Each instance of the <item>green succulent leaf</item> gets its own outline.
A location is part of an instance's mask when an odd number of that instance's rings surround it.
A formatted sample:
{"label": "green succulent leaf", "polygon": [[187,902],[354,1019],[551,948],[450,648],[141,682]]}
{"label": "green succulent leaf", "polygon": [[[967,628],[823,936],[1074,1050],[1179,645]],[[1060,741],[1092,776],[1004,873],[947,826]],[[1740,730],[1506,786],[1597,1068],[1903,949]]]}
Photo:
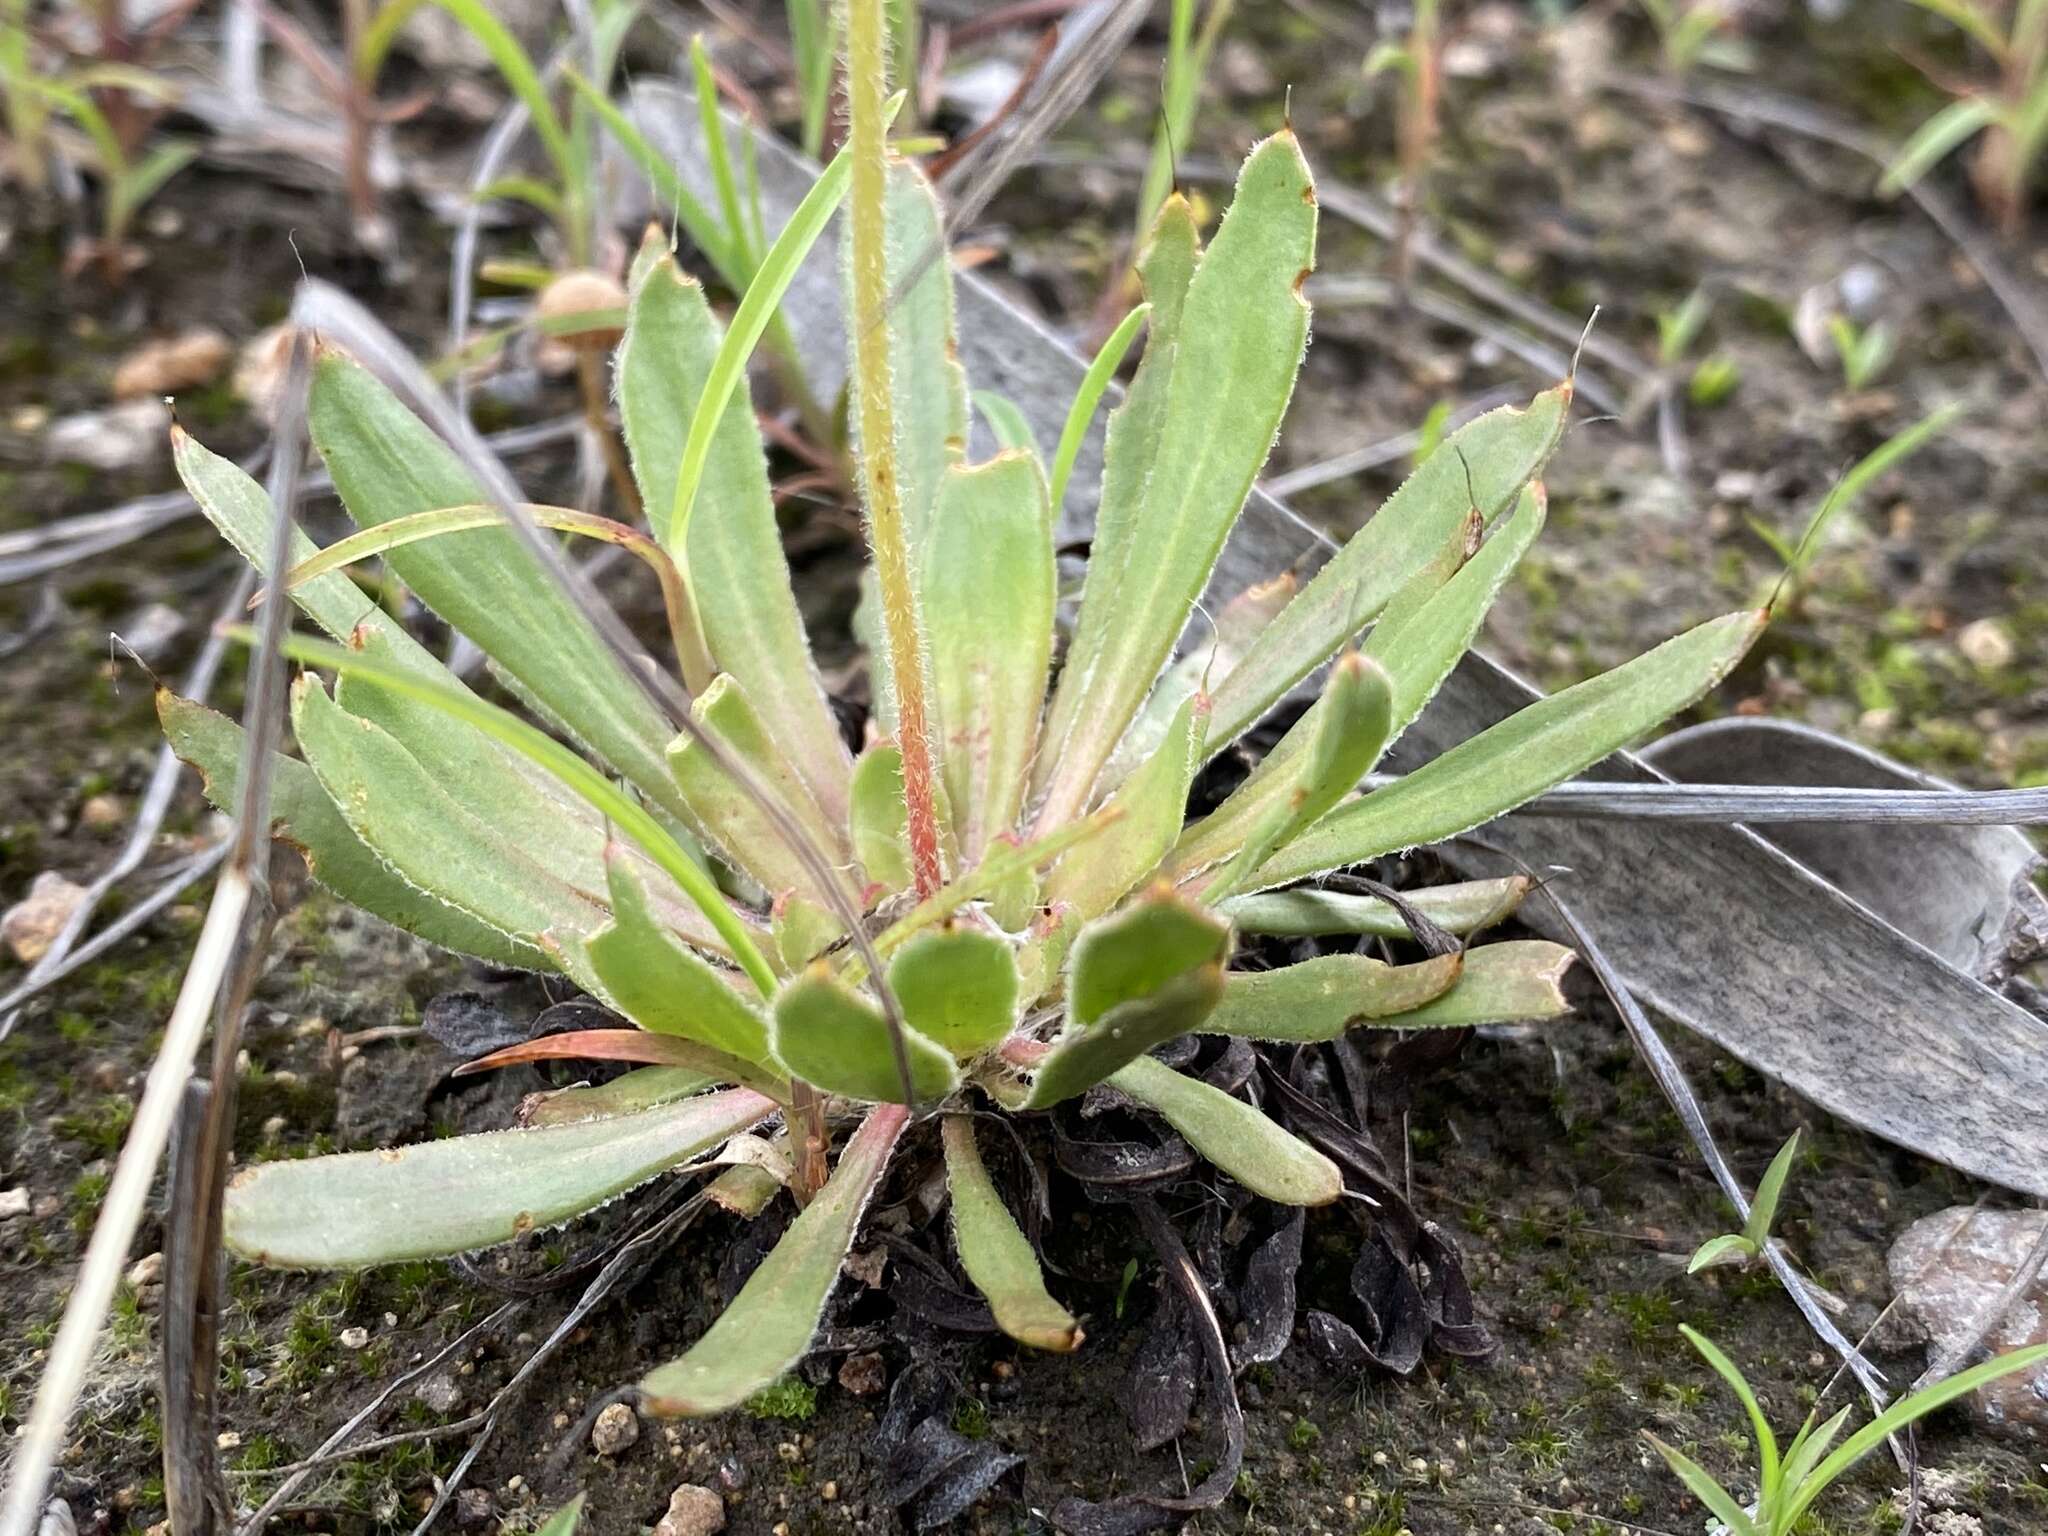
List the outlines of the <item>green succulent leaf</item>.
{"label": "green succulent leaf", "polygon": [[[435,612],[478,645],[496,665],[589,748],[658,802],[676,811],[682,807],[662,756],[671,728],[589,623],[555,587],[511,530],[489,526],[388,550],[387,565]],[[352,518],[364,529],[416,513],[482,502],[484,494],[450,447],[365,368],[330,350],[315,360],[307,427]]]}
{"label": "green succulent leaf", "polygon": [[1379,509],[1258,638],[1242,662],[1218,683],[1206,746],[1209,756],[1223,750],[1387,605],[1419,569],[1436,559],[1475,508],[1487,522],[1507,508],[1527,482],[1538,475],[1563,435],[1572,392],[1569,382],[1537,395],[1526,409],[1503,407],[1479,417],[1449,437]]}
{"label": "green succulent leaf", "polygon": [[1115,818],[1101,834],[1074,848],[1054,866],[1046,882],[1047,904],[1066,908],[1069,928],[1105,913],[1157,870],[1181,830],[1190,785],[1196,767],[1201,730],[1197,699],[1183,703],[1157,753],[1119,786],[1102,808]]}
{"label": "green succulent leaf", "polygon": [[[375,721],[407,745],[428,772],[468,810],[498,826],[523,847],[550,847],[557,872],[581,889],[601,890],[606,826],[591,808],[552,777],[478,727],[367,679],[343,676],[334,696],[351,713]],[[450,692],[470,692],[452,673],[344,575],[329,572],[293,584],[291,594],[298,606],[331,638],[355,645],[364,655]],[[273,519],[267,492],[235,464],[212,453],[174,427],[174,460],[188,490],[209,519],[252,566],[264,567]],[[296,568],[322,554],[301,534],[293,533],[291,559]],[[485,958],[496,958],[491,952],[450,944]],[[385,909],[365,900],[357,903],[382,914]]]}
{"label": "green succulent leaf", "polygon": [[[1546,503],[1539,486],[1524,487],[1517,511],[1500,524],[1473,557],[1445,575],[1441,558],[1424,567],[1390,602],[1364,649],[1363,656],[1383,670],[1391,694],[1378,749],[1335,793],[1321,797],[1318,815],[1331,809],[1372,767],[1380,755],[1419,715],[1473,641],[1491,603],[1543,525]],[[1183,869],[1201,869],[1234,852],[1295,781],[1321,734],[1329,693],[1325,694],[1282,738],[1222,806],[1185,832],[1174,854]],[[1462,536],[1454,535],[1452,548],[1462,550]]]}
{"label": "green succulent leaf", "polygon": [[615,843],[608,853],[611,920],[584,944],[589,964],[617,1009],[645,1030],[695,1041],[749,1062],[772,1064],[766,1021],[758,1007],[735,988],[743,978],[716,970],[655,915],[644,879],[624,846]]}
{"label": "green succulent leaf", "polygon": [[[737,867],[775,895],[791,891],[824,907],[830,900],[796,850],[788,844],[762,804],[713,760],[703,744],[689,734],[677,735],[667,752],[671,772],[692,823]],[[763,783],[820,849],[844,852],[847,844],[842,822],[828,821],[804,779],[779,749],[779,744],[738,679],[723,673],[692,704],[692,716]]]}
{"label": "green succulent leaf", "polygon": [[852,847],[868,879],[892,893],[906,890],[914,883],[907,838],[907,814],[903,790],[901,750],[894,742],[883,741],[872,744],[856,760],[852,774],[849,819]]}
{"label": "green succulent leaf", "polygon": [[[726,902],[706,873],[659,820],[640,803],[560,743],[518,717],[463,690],[449,688],[355,650],[288,634],[279,648],[288,658],[309,665],[330,667],[343,674],[354,673],[433,705],[457,722],[483,730],[543,770],[631,838],[676,884],[763,993],[773,988],[775,975],[761,954],[747,925]],[[253,642],[253,633],[243,627],[232,632],[244,642]]]}
{"label": "green succulent leaf", "polygon": [[693,1097],[719,1085],[716,1076],[693,1068],[654,1066],[632,1069],[609,1082],[594,1086],[574,1086],[530,1097],[520,1107],[520,1122],[529,1127],[570,1124],[621,1117]]}
{"label": "green succulent leaf", "polygon": [[747,1089],[733,1089],[617,1117],[583,1123],[455,1137],[403,1147],[259,1164],[237,1174],[226,1187],[223,1241],[238,1256],[283,1269],[354,1268],[476,1251],[564,1221],[706,1152],[761,1121],[775,1109],[773,1101]]}
{"label": "green succulent leaf", "polygon": [[1065,421],[1054,456],[1049,485],[1051,507],[1057,508],[1063,504],[1069,478],[1102,396],[1123,361],[1150,312],[1149,304],[1138,304],[1122,319],[1090,362]]}
{"label": "green succulent leaf", "polygon": [[[274,753],[270,800],[271,832],[300,850],[314,878],[339,897],[430,943],[498,965],[547,972],[558,968],[554,956],[426,893],[391,869],[355,832],[306,763]],[[179,758],[201,772],[208,801],[225,813],[233,814],[238,806],[245,737],[240,725],[208,707],[159,688],[156,705],[167,739]]]}
{"label": "green succulent leaf", "polygon": [[1069,966],[1067,1024],[1037,1068],[1028,1102],[1029,1107],[1043,1107],[1077,1095],[1161,1043],[1201,1027],[1222,996],[1230,934],[1227,924],[1163,887],[1080,931]]}
{"label": "green succulent leaf", "polygon": [[[699,509],[689,522],[679,563],[687,571],[699,622],[716,665],[743,685],[822,811],[836,824],[846,817],[849,758],[825,697],[791,585],[750,393],[742,374],[706,447]],[[664,255],[635,289],[616,368],[622,428],[643,500],[652,509],[673,503],[684,447],[723,336],[700,287]]]}
{"label": "green succulent leaf", "polygon": [[1076,1319],[1048,1293],[1035,1251],[1009,1211],[984,1166],[969,1115],[948,1114],[941,1127],[956,1250],[967,1275],[988,1302],[1002,1332],[1031,1347],[1060,1353],[1078,1349],[1084,1335]]}
{"label": "green succulent leaf", "polygon": [[1542,940],[1512,940],[1475,947],[1464,952],[1464,966],[1456,985],[1432,1001],[1404,1013],[1389,1015],[1373,1022],[1380,1028],[1459,1028],[1561,1017],[1571,1011],[1561,981],[1577,957],[1568,948]]}
{"label": "green succulent leaf", "polygon": [[1013,400],[995,390],[974,390],[971,396],[972,402],[1000,449],[1036,451],[1037,444],[1030,422]]}
{"label": "green succulent leaf", "polygon": [[564,966],[591,990],[600,990],[569,942],[589,935],[604,919],[602,908],[590,896],[573,890],[488,823],[464,810],[387,730],[343,711],[314,676],[301,676],[292,693],[292,729],[314,773],[357,837],[414,888],[530,945],[552,934]]}
{"label": "green succulent leaf", "polygon": [[793,1368],[805,1355],[865,1210],[882,1178],[908,1115],[899,1105],[874,1108],[847,1144],[828,1182],[796,1218],[732,1303],[685,1355],[651,1372],[641,1383],[644,1404],[654,1414],[704,1417],[737,1406]]}
{"label": "green succulent leaf", "polygon": [[922,933],[908,941],[889,961],[888,980],[908,1027],[956,1057],[966,1059],[989,1051],[1006,1037],[1017,1018],[1019,986],[1015,952],[1010,944],[994,934],[963,926]]}
{"label": "green succulent leaf", "polygon": [[1408,1013],[1441,997],[1459,983],[1468,956],[1455,952],[1411,964],[1392,965],[1361,955],[1327,955],[1268,971],[1232,973],[1227,979],[1223,999],[1201,1027],[1204,1032],[1271,1041],[1313,1042],[1337,1039],[1357,1022]]}
{"label": "green succulent leaf", "polygon": [[[1301,888],[1244,895],[1224,902],[1221,909],[1241,933],[1287,937],[1320,937],[1346,934],[1401,939],[1413,937],[1400,912],[1380,898],[1312,888]],[[1456,936],[1478,933],[1513,915],[1533,884],[1527,876],[1515,876],[1423,888],[1403,895],[1426,918]]]}
{"label": "green succulent leaf", "polygon": [[[886,1018],[874,1003],[817,965],[786,984],[774,1000],[772,1040],[776,1054],[797,1077],[831,1093],[878,1104],[901,1102],[903,1092]],[[919,1103],[943,1099],[959,1085],[959,1072],[948,1051],[919,1034],[906,1032],[902,1042],[910,1067],[913,1093]]]}
{"label": "green succulent leaf", "polygon": [[1741,611],[1709,621],[1604,674],[1550,695],[1445,753],[1404,778],[1332,812],[1262,867],[1260,880],[1279,885],[1395,851],[1440,841],[1490,821],[1625,746],[1696,700],[1729,673],[1761,632],[1768,615],[1760,611]]}
{"label": "green succulent leaf", "polygon": [[1216,901],[1244,885],[1277,846],[1283,846],[1345,798],[1379,758],[1389,735],[1395,687],[1380,665],[1355,652],[1338,659],[1317,702],[1290,734],[1300,745],[1276,770],[1269,759],[1208,821],[1221,821],[1221,835],[1190,838],[1202,828],[1184,830],[1173,861],[1180,867],[1198,866],[1209,850],[1233,840],[1231,863],[1205,888],[1205,899]]}
{"label": "green succulent leaf", "polygon": [[[1170,352],[1163,384],[1140,377],[1119,417],[1131,412],[1139,431],[1113,430],[1106,448],[1119,462],[1105,467],[1104,503],[1074,639],[1049,718],[1042,827],[1069,818],[1086,805],[1097,778],[1168,658],[1279,429],[1306,342],[1309,311],[1299,287],[1313,263],[1317,212],[1311,176],[1291,131],[1257,145],[1243,165],[1232,205],[1189,282],[1178,319],[1164,295],[1154,295],[1155,351],[1162,338]],[[1155,410],[1158,435],[1149,445],[1143,422]],[[1128,456],[1151,449],[1142,470]],[[1111,496],[1136,498],[1114,506]]]}
{"label": "green succulent leaf", "polygon": [[1046,484],[1034,454],[1011,451],[979,466],[956,464],[944,471],[924,548],[921,585],[934,712],[939,730],[940,759],[961,858],[975,862],[991,837],[1013,830],[1022,806],[1051,659],[1055,588],[1052,524]]}
{"label": "green succulent leaf", "polygon": [[1760,1502],[1774,1504],[1780,1478],[1781,1462],[1778,1444],[1760,1405],[1748,1383],[1734,1363],[1709,1339],[1689,1326],[1681,1324],[1679,1331],[1738,1398],[1750,1421],[1760,1458]]}
{"label": "green succulent leaf", "polygon": [[1149,1056],[1138,1056],[1109,1077],[1109,1084],[1162,1115],[1198,1153],[1257,1195],[1283,1204],[1309,1206],[1332,1203],[1342,1195],[1342,1174],[1328,1158],[1272,1121],[1256,1107],[1198,1079],[1176,1071]]}

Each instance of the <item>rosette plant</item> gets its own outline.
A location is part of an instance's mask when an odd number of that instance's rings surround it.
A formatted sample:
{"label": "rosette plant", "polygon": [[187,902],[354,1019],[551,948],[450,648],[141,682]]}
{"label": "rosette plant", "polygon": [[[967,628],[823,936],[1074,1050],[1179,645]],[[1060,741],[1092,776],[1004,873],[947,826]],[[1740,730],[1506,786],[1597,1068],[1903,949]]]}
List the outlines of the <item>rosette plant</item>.
{"label": "rosette plant", "polygon": [[[666,1171],[717,1167],[729,1204],[755,1210],[786,1187],[800,1208],[779,1243],[714,1325],[640,1384],[653,1411],[703,1415],[736,1406],[802,1358],[868,1205],[913,1122],[937,1119],[960,1263],[1006,1332],[1039,1348],[1073,1349],[1082,1337],[981,1160],[976,1115],[1034,1115],[1104,1085],[1162,1116],[1221,1171],[1268,1200],[1311,1206],[1339,1197],[1339,1168],[1246,1101],[1168,1067],[1150,1052],[1193,1032],[1302,1043],[1358,1027],[1429,1028],[1558,1015],[1567,950],[1531,940],[1456,947],[1409,965],[1336,952],[1280,969],[1232,970],[1238,934],[1403,934],[1408,917],[1469,935],[1512,910],[1521,881],[1444,886],[1388,901],[1301,887],[1312,876],[1472,829],[1586,767],[1700,697],[1743,655],[1763,616],[1735,612],[1536,705],[1385,787],[1357,787],[1454,666],[1545,517],[1538,475],[1566,427],[1569,383],[1464,427],[1298,592],[1286,576],[1236,597],[1180,661],[1174,651],[1277,432],[1306,346],[1317,198],[1298,143],[1285,130],[1253,148],[1206,250],[1185,200],[1165,203],[1141,261],[1150,341],[1108,428],[1099,514],[1079,605],[1062,646],[1053,511],[1106,368],[1084,390],[1051,478],[1028,445],[973,463],[937,205],[916,168],[887,154],[879,4],[856,0],[848,24],[850,141],[762,267],[766,280],[846,188],[848,409],[874,579],[863,619],[876,697],[864,748],[850,749],[813,661],[781,546],[742,359],[774,296],[750,291],[729,335],[661,240],[642,249],[614,365],[617,401],[651,532],[560,509],[493,504],[471,467],[356,360],[323,346],[310,383],[308,431],[360,533],[322,552],[301,539],[289,588],[330,642],[290,642],[306,671],[292,693],[297,757],[275,762],[274,824],[330,890],[444,948],[570,980],[626,1023],[519,1046],[487,1062],[557,1055],[637,1064],[604,1087],[561,1090],[504,1131],[246,1168],[228,1188],[224,1233],[233,1252],[269,1266],[346,1268],[481,1249],[572,1218]],[[506,518],[619,542],[659,574],[688,713],[681,730]],[[508,708],[463,685],[338,569],[370,553],[489,658]],[[265,493],[233,466],[180,436],[179,471],[211,519],[253,560],[272,521]],[[1328,663],[1318,697],[1227,799],[1190,820],[1194,778]],[[165,728],[224,804],[236,789],[239,729],[195,703],[164,695]]]}

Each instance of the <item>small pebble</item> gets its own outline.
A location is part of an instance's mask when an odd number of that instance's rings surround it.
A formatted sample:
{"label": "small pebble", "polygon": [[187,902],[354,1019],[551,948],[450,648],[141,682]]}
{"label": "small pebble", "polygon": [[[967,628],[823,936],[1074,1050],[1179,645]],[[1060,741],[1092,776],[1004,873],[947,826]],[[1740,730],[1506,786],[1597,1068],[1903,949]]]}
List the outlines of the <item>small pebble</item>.
{"label": "small pebble", "polygon": [[339,1342],[342,1347],[353,1351],[365,1348],[370,1340],[367,1328],[360,1326],[353,1326],[340,1331]]}
{"label": "small pebble", "polygon": [[702,1485],[686,1483],[674,1489],[667,1511],[654,1529],[654,1536],[712,1536],[726,1527],[725,1505],[718,1493]]}
{"label": "small pebble", "polygon": [[56,871],[38,873],[27,896],[0,916],[0,936],[23,966],[32,966],[43,957],[85,896],[85,889]]}
{"label": "small pebble", "polygon": [[606,1406],[598,1415],[591,1432],[592,1449],[600,1456],[611,1457],[619,1455],[639,1439],[640,1423],[632,1407],[625,1402],[616,1402]]}
{"label": "small pebble", "polygon": [[880,1393],[887,1384],[886,1366],[882,1356],[875,1351],[849,1356],[840,1367],[836,1377],[840,1386],[855,1397],[868,1397]]}

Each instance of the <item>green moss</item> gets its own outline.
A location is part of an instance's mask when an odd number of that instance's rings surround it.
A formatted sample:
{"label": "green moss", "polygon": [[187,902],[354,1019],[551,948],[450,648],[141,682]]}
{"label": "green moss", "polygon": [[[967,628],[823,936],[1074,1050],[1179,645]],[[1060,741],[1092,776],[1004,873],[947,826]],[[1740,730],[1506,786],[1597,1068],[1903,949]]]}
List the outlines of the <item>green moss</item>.
{"label": "green moss", "polygon": [[754,1418],[788,1422],[808,1422],[816,1413],[817,1389],[797,1378],[789,1376],[756,1394],[746,1405],[745,1411]]}
{"label": "green moss", "polygon": [[989,1436],[991,1429],[990,1417],[986,1403],[978,1397],[968,1396],[962,1398],[956,1406],[952,1418],[952,1426],[956,1432],[972,1440],[983,1440]]}

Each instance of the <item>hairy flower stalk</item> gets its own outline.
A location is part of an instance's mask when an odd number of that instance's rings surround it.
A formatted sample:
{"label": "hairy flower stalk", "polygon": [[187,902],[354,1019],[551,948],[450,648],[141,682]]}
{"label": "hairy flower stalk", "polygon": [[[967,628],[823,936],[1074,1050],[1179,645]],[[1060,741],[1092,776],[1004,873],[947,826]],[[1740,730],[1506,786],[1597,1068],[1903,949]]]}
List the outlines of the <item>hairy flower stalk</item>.
{"label": "hairy flower stalk", "polygon": [[880,0],[849,0],[847,24],[847,88],[849,115],[851,255],[855,309],[852,345],[859,404],[860,466],[897,704],[908,841],[917,895],[926,899],[942,886],[923,650],[895,456],[895,421],[885,320],[889,301],[885,217],[886,167],[886,33]]}

